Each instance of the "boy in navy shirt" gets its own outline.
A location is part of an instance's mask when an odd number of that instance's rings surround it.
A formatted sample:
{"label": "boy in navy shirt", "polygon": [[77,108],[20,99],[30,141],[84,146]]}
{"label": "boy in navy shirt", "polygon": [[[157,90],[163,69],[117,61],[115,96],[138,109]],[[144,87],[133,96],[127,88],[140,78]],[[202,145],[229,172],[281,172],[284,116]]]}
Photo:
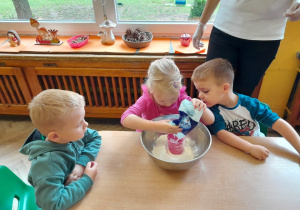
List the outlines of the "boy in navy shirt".
{"label": "boy in navy shirt", "polygon": [[218,58],[206,62],[195,69],[192,76],[192,80],[199,93],[199,97],[211,110],[215,116],[215,122],[209,127],[218,138],[229,145],[241,150],[260,160],[265,160],[269,155],[269,150],[263,146],[251,144],[251,143],[239,137],[240,136],[264,136],[260,131],[259,122],[273,129],[279,133],[300,153],[300,138],[298,134],[289,123],[282,119],[275,113],[270,110],[266,105],[264,105],[258,100],[254,98],[233,92],[233,87],[234,73],[231,64],[225,59]]}

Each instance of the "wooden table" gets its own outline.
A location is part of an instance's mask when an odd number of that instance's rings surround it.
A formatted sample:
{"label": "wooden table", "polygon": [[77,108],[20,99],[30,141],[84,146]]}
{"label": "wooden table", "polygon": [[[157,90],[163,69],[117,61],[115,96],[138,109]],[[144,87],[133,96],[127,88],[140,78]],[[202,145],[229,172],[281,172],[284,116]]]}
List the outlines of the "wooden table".
{"label": "wooden table", "polygon": [[98,173],[94,185],[83,200],[76,204],[72,209],[80,210],[133,209],[169,210],[186,209],[216,210],[225,209],[252,210],[256,209],[271,210],[284,209],[293,210],[300,209],[300,157],[284,138],[244,138],[247,140],[267,147],[270,151],[270,156],[264,161],[256,160],[249,155],[225,144],[213,136],[213,141],[210,149],[195,166],[185,171],[169,171],[161,168],[155,164],[144,149],[140,141],[140,133],[127,131],[99,131],[103,139],[101,148],[97,159],[98,165]]}

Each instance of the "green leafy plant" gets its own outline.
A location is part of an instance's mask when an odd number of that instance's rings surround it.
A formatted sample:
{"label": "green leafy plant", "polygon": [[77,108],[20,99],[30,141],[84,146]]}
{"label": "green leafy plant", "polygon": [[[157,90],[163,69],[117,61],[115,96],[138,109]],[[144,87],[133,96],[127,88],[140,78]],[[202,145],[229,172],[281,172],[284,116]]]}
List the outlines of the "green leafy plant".
{"label": "green leafy plant", "polygon": [[190,17],[191,19],[196,18],[201,16],[205,6],[206,0],[195,0],[194,3],[194,4],[192,8],[190,13]]}

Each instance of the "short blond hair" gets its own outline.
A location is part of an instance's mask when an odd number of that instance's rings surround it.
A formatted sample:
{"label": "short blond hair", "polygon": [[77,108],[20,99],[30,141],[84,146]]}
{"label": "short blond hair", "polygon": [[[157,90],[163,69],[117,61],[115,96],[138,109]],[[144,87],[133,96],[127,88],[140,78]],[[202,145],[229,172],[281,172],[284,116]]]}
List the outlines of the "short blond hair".
{"label": "short blond hair", "polygon": [[55,89],[49,89],[43,91],[33,98],[31,102],[29,103],[28,108],[30,113],[30,117],[35,127],[45,136],[54,129],[54,130],[62,126],[67,121],[66,116],[76,109],[81,108],[85,106],[85,101],[83,96],[77,93],[71,91]]}
{"label": "short blond hair", "polygon": [[145,83],[150,93],[152,93],[155,91],[160,91],[168,93],[172,93],[177,92],[182,88],[182,76],[179,69],[176,65],[174,61],[166,57],[164,58],[153,61],[150,65],[148,69],[146,82]]}
{"label": "short blond hair", "polygon": [[211,78],[213,78],[217,85],[221,85],[225,83],[229,83],[232,88],[234,77],[234,72],[231,63],[230,63],[225,59],[220,58],[216,58],[206,62],[197,67],[193,72],[191,79],[194,83],[200,80],[205,80]]}

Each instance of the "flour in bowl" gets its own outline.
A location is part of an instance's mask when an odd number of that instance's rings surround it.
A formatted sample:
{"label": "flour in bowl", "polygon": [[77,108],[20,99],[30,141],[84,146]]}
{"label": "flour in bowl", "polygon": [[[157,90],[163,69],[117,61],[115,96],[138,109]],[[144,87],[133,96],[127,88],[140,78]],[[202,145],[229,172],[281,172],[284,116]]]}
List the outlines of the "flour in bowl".
{"label": "flour in bowl", "polygon": [[167,135],[162,135],[155,141],[156,145],[153,147],[152,154],[156,157],[162,160],[170,162],[182,162],[189,161],[194,159],[194,153],[192,149],[195,144],[195,142],[188,138],[185,139],[184,146],[184,151],[179,155],[175,155],[170,152],[168,148],[168,142]]}

